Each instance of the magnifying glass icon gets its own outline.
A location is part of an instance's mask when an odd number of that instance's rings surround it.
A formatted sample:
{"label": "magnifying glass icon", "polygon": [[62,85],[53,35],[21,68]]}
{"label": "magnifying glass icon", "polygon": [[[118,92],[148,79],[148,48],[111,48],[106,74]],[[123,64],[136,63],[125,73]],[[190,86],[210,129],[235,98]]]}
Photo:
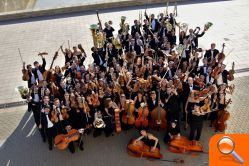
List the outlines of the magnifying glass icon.
{"label": "magnifying glass icon", "polygon": [[242,164],[244,163],[244,160],[236,153],[234,149],[235,149],[235,143],[230,137],[226,136],[225,136],[221,138],[217,143],[218,150],[223,154],[225,155],[232,154],[236,159],[237,160]]}

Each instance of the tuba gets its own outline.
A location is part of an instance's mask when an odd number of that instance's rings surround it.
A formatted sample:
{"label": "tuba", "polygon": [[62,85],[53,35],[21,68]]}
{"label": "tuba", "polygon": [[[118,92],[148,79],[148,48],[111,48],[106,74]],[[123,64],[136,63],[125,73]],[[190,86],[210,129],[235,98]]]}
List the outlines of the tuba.
{"label": "tuba", "polygon": [[91,26],[90,24],[90,29],[92,34],[94,47],[98,48],[97,47],[97,28],[98,30],[97,24],[92,24]]}
{"label": "tuba", "polygon": [[122,35],[124,31],[125,33],[124,29],[125,29],[124,25],[125,27],[125,23],[126,17],[125,16],[121,16],[121,20],[120,27],[121,33]]}
{"label": "tuba", "polygon": [[115,39],[113,36],[112,41],[112,42],[116,49],[118,50],[122,49],[122,45],[119,37],[118,35]]}
{"label": "tuba", "polygon": [[165,20],[165,25],[167,29],[167,31],[172,31],[173,27],[170,22],[166,21]]}

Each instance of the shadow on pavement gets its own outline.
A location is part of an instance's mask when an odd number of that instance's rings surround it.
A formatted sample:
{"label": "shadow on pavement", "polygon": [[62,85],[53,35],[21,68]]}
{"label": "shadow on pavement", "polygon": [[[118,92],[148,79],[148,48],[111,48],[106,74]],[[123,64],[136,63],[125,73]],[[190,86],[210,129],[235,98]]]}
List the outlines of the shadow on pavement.
{"label": "shadow on pavement", "polygon": [[[128,131],[121,131],[123,132],[107,138],[103,135],[94,139],[92,135],[84,136],[84,151],[76,150],[76,154],[71,154],[68,150],[60,151],[54,148],[51,152],[48,148],[48,143],[43,143],[39,133],[34,125],[33,116],[28,112],[26,112],[23,117],[18,126],[0,149],[0,165],[27,166],[59,165],[63,166],[70,165],[107,166],[140,165],[148,166],[155,165],[171,165],[172,163],[161,161],[150,160],[130,157],[126,152],[126,146],[130,139],[139,135],[135,129]],[[167,150],[167,146],[163,142],[164,132],[152,132],[160,139],[161,151],[165,159],[173,160],[177,158],[185,160],[185,164],[198,165],[207,165],[208,155],[206,154],[193,153],[189,154],[175,154],[171,153]],[[204,145],[205,151],[208,151],[208,145],[209,139],[213,132],[205,125],[202,136],[202,142]],[[182,130],[185,136],[189,131]],[[31,132],[34,127],[34,132]]]}

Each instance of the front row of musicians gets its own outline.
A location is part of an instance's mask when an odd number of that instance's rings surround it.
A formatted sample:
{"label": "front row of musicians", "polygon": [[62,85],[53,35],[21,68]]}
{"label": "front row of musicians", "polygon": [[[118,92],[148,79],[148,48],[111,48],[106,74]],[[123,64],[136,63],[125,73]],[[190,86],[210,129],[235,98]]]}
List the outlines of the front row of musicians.
{"label": "front row of musicians", "polygon": [[[102,131],[105,133],[106,137],[112,135],[115,129],[114,114],[114,110],[117,106],[110,98],[104,99],[107,101],[103,109],[92,109],[88,114],[82,109],[75,108],[71,108],[66,106],[66,100],[63,102],[56,98],[52,103],[49,97],[45,95],[39,111],[39,107],[32,107],[36,121],[36,123],[39,128],[43,141],[46,142],[47,138],[49,145],[49,149],[52,150],[53,146],[53,140],[56,135],[61,134],[66,134],[69,130],[73,128],[78,130],[84,128],[88,127],[93,128],[93,136],[96,137],[101,135]],[[202,110],[199,103],[194,103],[189,99],[187,104],[188,110],[192,111],[189,122],[190,122],[190,132],[189,139],[199,141],[201,134],[203,120],[203,116],[201,113]],[[167,143],[175,136],[180,136],[180,132],[179,121],[174,119],[168,119],[169,124],[164,138],[164,142]],[[146,130],[141,130],[141,136],[137,140],[141,140],[149,146],[159,148],[158,139],[154,136],[146,132]],[[155,104],[154,100],[156,99],[156,94],[153,90],[150,94],[151,100],[151,105]],[[68,148],[71,153],[75,153],[75,143],[71,142],[68,147]],[[76,141],[79,149],[83,150],[83,140],[79,141]],[[205,97],[203,104],[205,104]],[[69,94],[65,94],[66,97]],[[99,117],[100,121],[97,121]],[[87,130],[87,134],[90,130]]]}

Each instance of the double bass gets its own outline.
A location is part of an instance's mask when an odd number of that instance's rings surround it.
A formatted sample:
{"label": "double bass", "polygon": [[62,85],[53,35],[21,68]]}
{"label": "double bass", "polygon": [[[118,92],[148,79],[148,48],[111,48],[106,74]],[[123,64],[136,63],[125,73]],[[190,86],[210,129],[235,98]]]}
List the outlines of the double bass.
{"label": "double bass", "polygon": [[155,130],[162,129],[166,129],[167,125],[166,116],[166,111],[159,105],[160,97],[160,88],[158,91],[158,106],[154,109],[153,110],[151,113],[151,118],[150,127]]}
{"label": "double bass", "polygon": [[217,131],[224,132],[226,130],[227,126],[227,125],[226,121],[230,118],[230,114],[227,110],[226,108],[228,105],[229,104],[232,102],[230,98],[226,103],[225,106],[225,108],[221,110],[218,111],[217,115],[217,119],[214,121],[213,126],[216,132]]}
{"label": "double bass", "polygon": [[149,124],[148,120],[149,110],[146,104],[147,103],[141,103],[141,105],[138,109],[138,117],[135,121],[135,126],[138,128],[147,128]]}
{"label": "double bass", "polygon": [[129,154],[135,157],[144,157],[151,158],[160,159],[164,156],[160,153],[160,151],[157,147],[155,150],[151,151],[151,148],[148,146],[142,141],[138,141],[136,142],[138,143],[134,144],[135,139],[131,139],[128,145],[127,146],[127,150],[128,154]]}
{"label": "double bass", "polygon": [[201,144],[196,142],[194,143],[187,138],[183,136],[176,136],[170,141],[169,146],[169,151],[175,153],[184,153],[188,151],[201,152],[203,152],[203,146]]}

